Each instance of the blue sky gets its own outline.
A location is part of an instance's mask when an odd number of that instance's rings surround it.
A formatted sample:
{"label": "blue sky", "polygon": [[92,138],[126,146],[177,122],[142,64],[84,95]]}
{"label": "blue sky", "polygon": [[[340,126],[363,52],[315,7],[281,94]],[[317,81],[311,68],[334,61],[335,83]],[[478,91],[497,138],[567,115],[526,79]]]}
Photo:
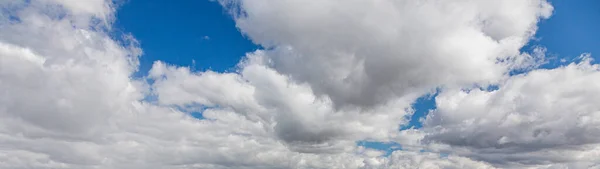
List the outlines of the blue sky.
{"label": "blue sky", "polygon": [[204,70],[209,69],[220,72],[232,69],[246,52],[254,51],[258,47],[241,35],[230,16],[226,14],[218,3],[205,0],[187,0],[176,3],[160,0],[130,0],[119,8],[115,28],[119,31],[133,34],[136,39],[140,41],[144,54],[141,59],[140,75],[146,74],[154,61],[161,60],[167,63],[192,67],[196,70]]}
{"label": "blue sky", "polygon": [[[555,10],[550,19],[545,20],[538,24],[539,28],[536,35],[537,40],[531,41],[529,45],[524,47],[523,50],[528,50],[534,45],[540,45],[547,48],[549,55],[558,58],[553,61],[558,61],[562,58],[569,60],[578,57],[582,52],[591,53],[593,58],[598,59],[600,41],[600,31],[600,22],[597,18],[600,14],[600,2],[593,0],[575,0],[571,1],[559,0],[550,1],[553,5]],[[553,67],[553,64],[547,65],[547,67]]]}
{"label": "blue sky", "polygon": [[[150,68],[154,61],[161,60],[170,64],[192,67],[193,70],[211,70],[221,72],[234,70],[236,64],[245,53],[254,51],[260,47],[252,43],[237,30],[231,16],[225,13],[219,4],[206,0],[188,0],[175,3],[162,0],[130,0],[119,8],[115,27],[118,31],[130,33],[139,41],[144,52],[138,76],[144,76]],[[561,65],[560,59],[572,60],[584,52],[592,54],[597,60],[600,53],[600,19],[600,1],[592,0],[557,0],[551,1],[555,10],[550,19],[541,22],[535,39],[521,50],[530,51],[536,46],[546,47],[551,60],[542,68],[553,68]],[[409,125],[401,128],[422,127],[418,119],[426,115],[428,111],[435,108],[433,97],[423,96],[413,106],[415,112]],[[359,144],[378,149],[391,151],[396,145],[391,143],[360,142]]]}

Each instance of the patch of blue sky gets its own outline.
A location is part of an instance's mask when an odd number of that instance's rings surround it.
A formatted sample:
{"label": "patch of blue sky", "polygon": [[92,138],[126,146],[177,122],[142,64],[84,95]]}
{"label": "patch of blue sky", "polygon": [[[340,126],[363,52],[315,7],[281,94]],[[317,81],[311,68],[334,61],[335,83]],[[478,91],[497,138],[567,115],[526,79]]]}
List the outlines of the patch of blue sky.
{"label": "patch of blue sky", "polygon": [[219,72],[231,71],[235,70],[237,63],[247,53],[260,48],[241,34],[236,27],[233,20],[217,2],[205,0],[183,1],[174,2],[161,0],[131,0],[120,5],[118,12],[113,34],[131,34],[138,40],[144,53],[140,60],[140,67],[135,76],[139,77],[146,76],[155,61],[160,60],[169,64],[190,67],[192,71],[202,71],[208,69]]}
{"label": "patch of blue sky", "polygon": [[362,146],[368,148],[386,152],[385,153],[384,156],[388,156],[392,154],[391,153],[398,150],[402,150],[402,146],[400,144],[393,142],[382,142],[366,141],[362,140],[364,141],[359,141],[356,143],[358,146]]}
{"label": "patch of blue sky", "polygon": [[546,64],[541,65],[540,68],[549,69],[567,65],[572,62],[578,61],[578,57],[583,53],[591,53],[593,58],[597,61],[600,57],[600,32],[600,20],[596,17],[588,17],[591,16],[600,16],[600,1],[594,0],[575,0],[571,1],[557,0],[550,0],[551,3],[554,7],[553,15],[549,19],[541,21],[538,25],[538,29],[534,39],[527,44],[522,50],[530,52],[537,46],[547,48],[546,58],[547,57]]}
{"label": "patch of blue sky", "polygon": [[209,106],[200,104],[187,104],[189,105],[179,106],[174,106],[176,109],[182,112],[184,112],[190,115],[190,116],[200,120],[205,120],[208,119],[204,117],[204,111],[210,109],[219,109],[219,106],[217,105],[213,106]]}
{"label": "patch of blue sky", "polygon": [[203,114],[203,112],[191,112],[190,115],[195,118],[201,120],[202,120],[206,119]]}
{"label": "patch of blue sky", "polygon": [[415,101],[412,105],[413,113],[410,117],[409,123],[400,127],[400,130],[404,130],[413,128],[416,129],[422,128],[422,119],[426,117],[429,112],[430,111],[436,109],[435,100],[436,95],[437,97],[438,91],[435,92],[422,96]]}

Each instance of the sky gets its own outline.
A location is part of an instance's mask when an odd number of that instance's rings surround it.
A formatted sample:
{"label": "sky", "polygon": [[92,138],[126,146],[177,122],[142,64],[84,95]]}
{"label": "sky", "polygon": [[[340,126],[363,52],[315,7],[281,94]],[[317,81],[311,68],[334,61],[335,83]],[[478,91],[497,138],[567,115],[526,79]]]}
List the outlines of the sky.
{"label": "sky", "polygon": [[[144,75],[150,68],[153,61],[160,60],[176,65],[191,66],[194,59],[196,71],[209,69],[220,72],[231,70],[246,53],[261,48],[238,31],[232,18],[217,2],[205,0],[173,3],[157,0],[142,1],[138,0],[130,0],[125,2],[118,8],[115,26],[119,33],[131,33],[140,41],[144,52],[144,57],[141,58],[140,75]],[[540,22],[536,34],[536,39],[528,43],[522,50],[528,51],[537,46],[544,46],[550,55],[556,57],[559,62],[561,58],[574,59],[583,52],[594,53],[599,53],[598,48],[600,33],[596,29],[600,27],[600,22],[595,16],[600,16],[599,2],[592,0],[576,0],[572,2],[556,0],[551,2],[554,7],[561,9],[554,11],[551,18]]]}
{"label": "sky", "polygon": [[600,106],[595,101],[600,99],[600,67],[597,63],[600,43],[600,2],[591,0],[453,1],[343,1],[195,0],[172,2],[157,0],[17,0],[0,2],[0,141],[0,168],[340,168],[576,168],[600,168]]}
{"label": "sky", "polygon": [[154,61],[159,60],[178,65],[192,66],[197,70],[212,70],[222,72],[233,69],[244,54],[260,48],[241,34],[237,29],[233,20],[218,3],[210,1],[184,1],[180,3],[172,3],[164,1],[142,1],[134,0],[125,2],[118,8],[116,22],[114,27],[120,34],[129,33],[135,36],[145,50],[141,62],[139,73],[140,77],[146,74]]}
{"label": "sky", "polygon": [[[532,46],[539,45],[545,47],[548,51],[549,55],[560,62],[560,59],[564,59],[571,60],[577,57],[584,52],[594,54],[600,52],[597,46],[600,42],[599,38],[594,38],[600,36],[599,31],[592,31],[600,26],[600,21],[593,16],[600,16],[600,10],[598,10],[599,2],[590,0],[577,0],[572,2],[562,1],[550,1],[556,9],[550,19],[543,21],[539,24],[539,29],[536,34],[537,40],[533,41],[523,49],[528,49],[528,46]],[[598,59],[598,55],[592,55],[593,58]],[[554,64],[550,64],[548,66],[550,67]]]}
{"label": "sky", "polygon": [[[192,67],[193,70],[211,70],[219,72],[225,72],[234,70],[237,63],[245,54],[260,48],[238,30],[233,19],[218,2],[210,1],[186,1],[175,3],[157,0],[131,0],[122,5],[117,12],[116,28],[122,32],[130,33],[136,37],[144,50],[144,54],[141,58],[139,74],[144,75],[151,67],[154,61],[161,60],[170,64]],[[592,0],[577,0],[572,2],[562,1],[550,1],[557,10],[554,11],[551,18],[540,22],[534,39],[520,50],[532,52],[535,47],[545,47],[549,56],[547,62],[541,68],[552,68],[569,63],[560,61],[561,59],[574,60],[582,53],[600,53],[598,46],[600,42],[600,32],[594,30],[600,29],[600,20],[593,16],[600,16],[600,3]],[[432,96],[424,96],[416,100],[412,106],[415,112],[411,117],[409,124],[401,127],[405,129],[414,127],[419,129],[422,125],[419,119],[423,118],[430,110],[435,109],[435,102]],[[373,146],[379,149],[390,149],[389,146]],[[598,59],[596,55],[591,56]]]}

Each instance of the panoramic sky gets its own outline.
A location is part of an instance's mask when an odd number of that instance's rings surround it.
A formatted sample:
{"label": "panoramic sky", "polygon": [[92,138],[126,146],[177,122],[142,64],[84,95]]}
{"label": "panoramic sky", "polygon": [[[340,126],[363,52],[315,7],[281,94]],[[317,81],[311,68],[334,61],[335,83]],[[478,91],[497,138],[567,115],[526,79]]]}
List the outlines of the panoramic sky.
{"label": "panoramic sky", "polygon": [[189,169],[281,169],[378,168],[425,169],[502,168],[561,169],[600,168],[600,63],[600,1],[591,0],[200,0],[0,0],[0,169]]}

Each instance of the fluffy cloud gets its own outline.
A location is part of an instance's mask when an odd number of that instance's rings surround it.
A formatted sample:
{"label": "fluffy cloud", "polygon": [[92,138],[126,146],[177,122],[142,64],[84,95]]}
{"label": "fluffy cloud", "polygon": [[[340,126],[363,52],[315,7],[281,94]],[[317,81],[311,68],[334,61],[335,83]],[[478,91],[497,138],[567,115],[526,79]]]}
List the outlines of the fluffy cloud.
{"label": "fluffy cloud", "polygon": [[472,156],[479,159],[502,164],[516,163],[521,164],[543,164],[577,162],[596,162],[599,154],[600,136],[600,106],[594,101],[600,99],[600,72],[599,65],[592,64],[589,55],[583,55],[581,62],[550,70],[540,69],[525,74],[512,77],[500,85],[498,90],[492,91],[483,91],[478,89],[468,90],[447,90],[440,93],[436,98],[437,109],[429,114],[424,124],[431,130],[430,135],[426,136],[426,140],[450,145],[465,148],[460,154]]}
{"label": "fluffy cloud", "polygon": [[262,123],[267,131],[272,130],[278,138],[289,144],[290,148],[300,152],[312,152],[316,151],[337,152],[343,151],[345,146],[352,146],[356,140],[367,139],[387,140],[398,131],[398,126],[406,121],[410,100],[399,98],[394,102],[372,109],[355,109],[335,110],[331,101],[328,97],[321,97],[315,96],[309,85],[293,83],[290,79],[263,65],[264,61],[263,52],[259,51],[247,56],[248,60],[242,63],[239,73],[219,73],[211,72],[191,73],[188,68],[179,68],[166,65],[160,62],[155,63],[150,73],[154,81],[153,90],[157,97],[160,104],[167,105],[175,105],[182,108],[203,109],[224,109],[231,110],[244,115],[250,120]]}
{"label": "fluffy cloud", "polygon": [[545,0],[505,1],[486,1],[472,0],[450,1],[437,0],[429,1],[414,1],[410,0],[392,1],[383,0],[371,1],[356,0],[342,1],[313,1],[291,0],[274,1],[262,0],[221,0],[222,4],[229,8],[235,19],[238,28],[256,43],[268,48],[267,54],[272,60],[272,67],[279,72],[291,76],[294,80],[308,83],[318,95],[330,96],[336,107],[356,106],[367,107],[385,103],[391,99],[417,93],[424,94],[439,86],[458,86],[495,83],[505,75],[509,69],[522,66],[528,55],[520,55],[519,50],[529,39],[535,31],[538,20],[549,16],[553,8]]}
{"label": "fluffy cloud", "polygon": [[[133,40],[128,37],[115,41],[104,32],[110,22],[95,22],[105,17],[74,4],[57,4],[53,1],[17,1],[4,4],[11,11],[5,11],[0,34],[0,144],[0,168],[344,168],[357,168],[363,165],[364,158],[371,158],[364,155],[353,146],[344,154],[305,154],[291,151],[275,137],[271,131],[266,130],[262,122],[249,120],[238,113],[223,109],[206,110],[203,114],[208,120],[198,120],[172,107],[156,105],[143,101],[150,89],[143,81],[132,79],[131,75],[136,70],[140,51]],[[78,22],[83,20],[91,21],[85,26]],[[219,76],[219,81],[228,81],[224,76]],[[100,6],[108,6],[104,0]],[[216,100],[205,93],[207,98]]]}
{"label": "fluffy cloud", "polygon": [[[19,0],[0,2],[0,168],[235,168],[484,168],[507,167],[572,168],[595,167],[594,157],[598,155],[598,107],[590,101],[597,100],[599,84],[590,79],[598,78],[598,66],[587,61],[552,70],[535,70],[525,75],[507,77],[507,72],[513,69],[529,68],[542,58],[537,55],[522,54],[518,51],[534,32],[539,19],[550,16],[553,7],[543,0],[512,1],[346,1],[342,4],[331,1],[220,1],[233,14],[240,30],[266,49],[250,53],[241,60],[236,72],[222,73],[209,71],[194,72],[187,68],[156,61],[147,77],[134,77],[142,51],[132,36],[115,37],[109,36],[115,10],[113,2],[104,0]],[[412,113],[410,106],[414,99],[440,86],[446,87],[436,98],[438,107],[425,121],[425,129],[398,130]],[[401,143],[403,149],[386,157],[384,152],[356,145],[358,140],[391,141]],[[499,82],[501,88],[496,91],[472,90],[467,92],[456,89]],[[191,114],[200,112],[204,119],[193,118]],[[435,152],[452,152],[448,156]],[[434,152],[423,152],[427,147]]]}
{"label": "fluffy cloud", "polygon": [[[126,36],[116,40],[108,35],[113,9],[108,1],[73,2],[36,0],[32,1],[2,1],[3,11],[0,35],[0,168],[284,168],[350,168],[381,167],[385,159],[380,152],[355,145],[353,140],[363,138],[386,138],[402,122],[408,102],[387,105],[383,110],[347,110],[342,113],[334,111],[330,100],[314,96],[307,85],[294,83],[284,76],[256,61],[249,61],[239,73],[190,72],[185,68],[170,66],[157,62],[149,75],[155,82],[150,86],[143,80],[130,77],[136,71],[141,51],[133,38]],[[209,108],[203,111],[204,120],[193,118],[188,113],[196,104]],[[155,95],[159,101],[155,104],[144,100]]]}
{"label": "fluffy cloud", "polygon": [[83,25],[84,29],[70,21],[78,16],[57,16],[53,14],[69,13],[68,9],[61,6],[52,6],[41,1],[34,1],[20,4],[14,3],[15,12],[8,15],[17,18],[2,23],[0,47],[0,71],[1,83],[0,110],[4,120],[3,125],[8,125],[14,123],[25,126],[5,126],[3,131],[30,135],[67,136],[75,138],[95,132],[96,127],[108,125],[106,121],[112,114],[124,110],[133,100],[138,100],[142,96],[137,87],[139,83],[130,80],[129,75],[137,66],[137,58],[140,52],[136,47],[124,46],[108,38],[106,34],[89,30]]}

